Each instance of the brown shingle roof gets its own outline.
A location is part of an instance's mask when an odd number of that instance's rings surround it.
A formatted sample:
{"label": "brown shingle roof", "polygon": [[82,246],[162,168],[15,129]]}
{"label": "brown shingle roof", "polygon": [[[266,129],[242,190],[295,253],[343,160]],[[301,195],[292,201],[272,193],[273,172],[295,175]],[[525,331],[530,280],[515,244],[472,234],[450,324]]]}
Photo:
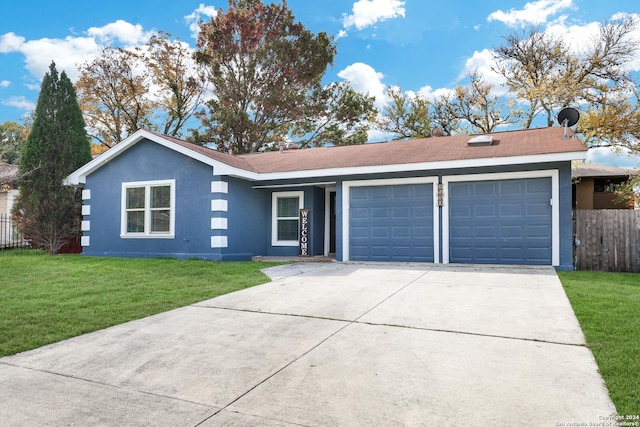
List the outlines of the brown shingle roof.
{"label": "brown shingle roof", "polygon": [[472,136],[464,135],[358,145],[294,150],[287,150],[282,153],[270,152],[233,156],[241,159],[251,166],[251,170],[260,173],[283,172],[336,168],[388,165],[507,157],[587,151],[586,147],[576,138],[563,138],[564,129],[558,127],[544,128],[494,133],[492,146],[469,146],[467,143]]}
{"label": "brown shingle roof", "polygon": [[631,169],[626,169],[596,164],[583,164],[572,169],[572,177],[604,177],[627,176],[637,175],[638,171]]}
{"label": "brown shingle roof", "polygon": [[164,136],[173,142],[233,167],[257,173],[289,172],[294,171],[371,166],[480,159],[587,151],[586,147],[576,138],[564,138],[564,129],[560,127],[542,128],[494,133],[492,145],[486,146],[469,146],[467,143],[473,136],[463,135],[347,146],[305,149],[237,155],[231,155]]}
{"label": "brown shingle roof", "polygon": [[241,156],[235,156],[202,146],[201,146],[175,138],[153,131],[147,131],[159,137],[198,153],[236,168],[254,172],[250,164],[245,161]]}
{"label": "brown shingle roof", "polygon": [[[230,170],[220,169],[222,174],[235,175],[252,179],[272,179],[271,174],[289,173],[293,176],[306,176],[341,173],[340,169],[354,169],[372,167],[389,171],[413,170],[414,166],[421,168],[455,167],[500,164],[521,164],[551,161],[585,159],[587,149],[577,138],[564,138],[564,130],[558,127],[492,133],[493,141],[492,145],[471,146],[467,143],[474,135],[464,135],[336,147],[326,147],[268,152],[252,154],[232,155],[146,130],[139,130],[121,143],[72,173],[64,181],[71,185],[84,183],[87,176],[139,141],[146,138],[217,167],[213,163],[229,166]],[[470,161],[463,164],[459,161]],[[570,137],[573,132],[569,130]]]}

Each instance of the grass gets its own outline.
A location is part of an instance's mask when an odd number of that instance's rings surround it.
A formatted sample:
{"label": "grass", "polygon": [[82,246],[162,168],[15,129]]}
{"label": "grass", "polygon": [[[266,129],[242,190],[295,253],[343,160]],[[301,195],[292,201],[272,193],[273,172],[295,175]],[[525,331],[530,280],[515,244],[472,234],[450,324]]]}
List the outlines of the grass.
{"label": "grass", "polygon": [[43,252],[31,250],[0,251],[0,357],[13,354],[75,336],[208,299],[270,281],[260,270],[278,263],[233,262],[225,263],[193,260],[98,258],[69,255],[49,256]]}
{"label": "grass", "polygon": [[[193,260],[101,258],[61,255],[52,257],[42,252],[30,250],[0,251],[0,357],[39,347],[43,345],[190,304],[270,281],[259,269],[279,264],[244,262],[219,263]],[[613,401],[620,415],[640,415],[640,299],[640,274],[584,272],[559,272],[560,278],[594,355]]]}
{"label": "grass", "polygon": [[559,272],[559,276],[586,337],[587,343],[593,353],[619,415],[640,415],[640,275],[631,273],[573,272]]}

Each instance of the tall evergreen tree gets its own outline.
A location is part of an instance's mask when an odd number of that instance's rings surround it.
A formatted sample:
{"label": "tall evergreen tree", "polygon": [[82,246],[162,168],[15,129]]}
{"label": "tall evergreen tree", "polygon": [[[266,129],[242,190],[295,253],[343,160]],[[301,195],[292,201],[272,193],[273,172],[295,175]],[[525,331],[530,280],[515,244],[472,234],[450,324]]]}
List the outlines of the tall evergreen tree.
{"label": "tall evergreen tree", "polygon": [[13,211],[17,221],[25,236],[30,239],[34,245],[45,248],[52,254],[56,254],[64,245],[80,235],[80,226],[81,198],[79,189],[63,185],[63,179],[69,174],[91,160],[90,144],[85,128],[85,123],[77,101],[75,89],[64,71],[59,76],[53,61],[48,72],[44,76],[37,104],[32,128],[22,149],[19,164],[19,173],[22,178],[19,183],[20,194]]}

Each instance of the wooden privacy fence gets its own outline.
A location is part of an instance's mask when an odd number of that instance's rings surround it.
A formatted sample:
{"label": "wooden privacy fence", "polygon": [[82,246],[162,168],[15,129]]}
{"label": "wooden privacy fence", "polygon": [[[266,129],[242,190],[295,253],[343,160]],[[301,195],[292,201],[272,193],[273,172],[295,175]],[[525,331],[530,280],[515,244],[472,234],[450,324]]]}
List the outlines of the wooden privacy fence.
{"label": "wooden privacy fence", "polygon": [[10,215],[4,214],[0,214],[0,249],[23,247],[28,246],[27,242],[24,240],[22,235],[16,227],[14,226]]}
{"label": "wooden privacy fence", "polygon": [[580,270],[630,272],[640,272],[640,210],[575,210],[574,215],[574,222],[576,239],[575,255],[576,269]]}

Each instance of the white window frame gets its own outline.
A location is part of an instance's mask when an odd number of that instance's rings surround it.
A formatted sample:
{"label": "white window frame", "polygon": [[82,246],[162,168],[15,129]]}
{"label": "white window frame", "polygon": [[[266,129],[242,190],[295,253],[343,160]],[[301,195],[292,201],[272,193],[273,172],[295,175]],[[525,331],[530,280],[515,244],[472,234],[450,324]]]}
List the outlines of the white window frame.
{"label": "white window frame", "polygon": [[[175,179],[171,180],[159,180],[149,181],[127,182],[122,182],[121,199],[121,238],[152,238],[171,239],[175,238]],[[169,232],[151,232],[151,214],[152,210],[150,206],[151,193],[150,189],[153,187],[170,186],[170,209]],[[126,196],[128,188],[145,188],[145,205],[144,209],[145,215],[145,231],[141,233],[137,233],[127,232],[127,219]]]}
{"label": "white window frame", "polygon": [[[285,192],[272,192],[272,246],[299,246],[299,240],[278,240],[278,232],[277,225],[278,227],[277,206],[277,202],[279,198],[284,198],[299,197],[299,209],[303,209],[304,205],[304,191],[289,191]],[[283,217],[282,219],[293,219],[293,217]],[[295,218],[299,220],[299,215]]]}

